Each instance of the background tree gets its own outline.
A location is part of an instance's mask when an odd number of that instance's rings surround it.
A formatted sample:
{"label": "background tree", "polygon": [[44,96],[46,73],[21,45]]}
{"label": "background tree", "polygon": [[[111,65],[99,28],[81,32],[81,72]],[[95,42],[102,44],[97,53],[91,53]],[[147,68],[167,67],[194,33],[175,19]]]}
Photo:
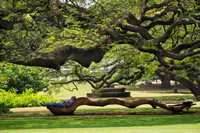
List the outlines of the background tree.
{"label": "background tree", "polygon": [[[63,65],[64,68],[59,73],[62,78],[63,76],[63,79],[59,81],[55,81],[51,83],[54,85],[60,85],[79,82],[78,83],[86,82],[88,83],[95,89],[114,87],[116,85],[129,85],[138,81],[136,80],[146,80],[150,78],[157,69],[157,63],[153,58],[154,56],[147,53],[142,53],[136,49],[129,45],[120,45],[122,46],[117,46],[113,48],[107,53],[104,56],[104,57],[100,63],[92,63],[89,68],[82,67],[82,66],[75,62],[69,61],[68,60],[68,64]],[[55,74],[55,70],[51,73]],[[135,53],[134,55],[132,54]]]}
{"label": "background tree", "polygon": [[0,85],[1,85],[0,89],[6,90],[7,91],[11,89],[16,89],[17,91],[16,93],[20,94],[26,90],[27,89],[31,89],[33,93],[35,93],[41,91],[48,91],[49,89],[49,79],[45,77],[46,75],[45,71],[43,71],[37,68],[22,66],[13,64],[5,63],[1,63],[0,66],[0,75],[1,73],[0,81],[1,81]]}
{"label": "background tree", "polygon": [[105,54],[114,47],[120,45],[128,44],[141,52],[152,54],[159,63],[158,70],[171,79],[179,82],[186,86],[197,98],[200,97],[199,78],[199,55],[200,51],[199,26],[199,12],[197,4],[194,0],[166,0],[160,1],[156,0],[128,1],[119,0],[79,1],[71,0],[63,2],[56,0],[30,1],[19,1],[1,1],[1,8],[0,20],[1,28],[1,47],[0,60],[23,65],[34,66],[39,66],[51,68],[58,70],[67,60],[73,60],[85,67],[89,67],[92,62],[100,62]]}

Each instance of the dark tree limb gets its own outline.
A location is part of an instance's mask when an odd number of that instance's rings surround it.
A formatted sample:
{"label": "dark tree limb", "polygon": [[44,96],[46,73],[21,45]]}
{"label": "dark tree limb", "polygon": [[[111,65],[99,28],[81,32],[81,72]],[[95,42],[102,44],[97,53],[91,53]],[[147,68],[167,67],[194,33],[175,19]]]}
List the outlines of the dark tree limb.
{"label": "dark tree limb", "polygon": [[[34,52],[31,50],[22,50],[11,47],[2,46],[0,49],[6,53],[2,55],[0,55],[0,61],[8,60],[11,64],[12,63],[29,66],[38,66],[56,69],[57,70],[59,70],[62,65],[68,60],[73,60],[79,63],[83,66],[85,67],[89,67],[92,62],[93,61],[97,63],[100,62],[106,52],[105,49],[103,49],[100,47],[110,42],[109,38],[108,40],[105,41],[93,47],[87,48],[77,48],[69,45],[63,46],[52,51],[48,53]],[[13,52],[14,49],[16,53],[14,55]]]}
{"label": "dark tree limb", "polygon": [[149,40],[154,38],[149,34],[148,30],[147,30],[141,26],[130,25],[126,25],[120,24],[122,29],[124,30],[133,32],[138,33],[146,40]]}
{"label": "dark tree limb", "polygon": [[[178,54],[179,53],[183,50],[191,48],[193,49],[194,46],[195,48],[197,44],[199,47],[200,41],[200,40],[194,40],[196,41],[188,42],[184,43],[179,45],[173,49],[171,51]],[[192,50],[191,49],[191,51],[192,51]]]}
{"label": "dark tree limb", "polygon": [[163,8],[163,7],[168,5],[170,2],[170,0],[166,2],[163,2],[159,4],[155,4],[148,6],[147,5],[148,0],[143,0],[142,3],[141,9],[139,14],[138,18],[137,18],[140,23],[142,23],[147,20],[153,20],[157,18],[159,18],[164,15],[171,10],[173,9],[168,9],[168,8],[164,11],[159,14],[155,14],[154,16],[148,17],[145,15],[146,12],[152,9],[157,8]]}
{"label": "dark tree limb", "polygon": [[152,22],[146,26],[144,26],[144,28],[149,30],[150,29],[156,26],[157,25],[171,25],[174,21],[174,14],[170,19],[166,20],[156,20]]}
{"label": "dark tree limb", "polygon": [[192,24],[200,26],[200,22],[197,21],[192,18],[188,17],[189,18],[182,18],[176,21],[172,24],[170,26],[167,30],[166,33],[159,37],[151,40],[148,42],[157,43],[162,43],[166,42],[167,39],[169,39],[171,34],[176,27],[180,25],[192,25]]}
{"label": "dark tree limb", "polygon": [[128,100],[116,98],[98,99],[91,99],[84,97],[79,97],[81,98],[77,98],[77,100],[72,104],[74,105],[65,108],[59,107],[48,106],[47,108],[55,115],[72,115],[76,109],[78,107],[82,105],[97,106],[103,106],[115,104],[124,106],[128,108],[135,108],[141,105],[148,104],[152,106],[154,108],[158,107],[157,106],[170,111],[175,112],[182,112],[184,108],[185,109],[189,110],[190,107],[196,104],[193,104],[193,102],[183,102],[183,104],[173,105],[167,105],[164,103],[160,102],[156,100],[145,99],[137,100]]}
{"label": "dark tree limb", "polygon": [[[192,81],[186,78],[175,74],[169,71],[162,67],[163,68],[160,68],[156,71],[164,73],[164,75],[175,81],[177,81],[182,84],[190,90],[193,95],[198,99],[196,100],[200,100],[200,89],[198,87],[198,85],[197,85]],[[193,72],[193,77],[200,74],[200,71],[198,70],[192,69],[196,72],[194,74]]]}

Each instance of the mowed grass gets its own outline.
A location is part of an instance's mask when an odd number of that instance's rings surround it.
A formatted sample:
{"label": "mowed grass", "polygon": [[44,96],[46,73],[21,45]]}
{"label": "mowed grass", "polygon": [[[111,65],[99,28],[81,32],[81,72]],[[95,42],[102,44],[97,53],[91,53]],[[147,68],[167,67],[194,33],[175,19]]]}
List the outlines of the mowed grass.
{"label": "mowed grass", "polygon": [[[197,99],[192,95],[188,95],[188,93],[192,93],[188,91],[190,90],[184,89],[178,89],[181,90],[177,95],[173,93],[172,94],[173,90],[174,89],[168,90],[159,89],[159,87],[156,83],[155,85],[145,86],[144,85],[130,86],[126,87],[128,92],[131,92],[131,96],[130,98],[126,98],[124,99],[137,100],[146,98],[149,99],[155,99],[163,102],[170,103],[176,103],[180,101],[194,101]],[[59,93],[53,93],[54,98],[61,99],[68,99],[72,96],[82,97],[86,97],[87,95],[87,93],[91,93],[92,87],[88,84],[77,84],[78,90],[70,91],[66,89],[73,89],[75,85],[71,84],[70,85],[60,88],[60,89]],[[151,92],[147,94],[149,95],[147,96],[142,96],[146,94],[145,92]],[[170,95],[163,96],[162,97],[162,93],[168,94]],[[154,95],[156,92],[158,96],[154,96]],[[182,94],[186,93],[186,95],[178,95],[184,93]],[[141,89],[141,93],[137,93],[140,92],[140,91]],[[137,92],[136,94],[135,92],[136,90]]]}
{"label": "mowed grass", "polygon": [[60,88],[59,91],[59,93],[54,92],[53,94],[54,98],[61,99],[68,99],[72,97],[70,96],[85,97],[86,97],[86,93],[91,93],[92,87],[88,84],[77,84],[77,86],[78,90],[75,89],[72,91],[67,90],[70,89],[70,90],[74,88],[74,85],[72,84],[68,84],[70,85],[65,85],[65,86]]}
{"label": "mowed grass", "polygon": [[[74,132],[84,130],[88,132],[92,131],[99,132],[111,132],[117,130],[114,132],[126,132],[126,128],[128,132],[133,132],[135,131],[130,129],[137,129],[136,132],[146,130],[143,132],[151,132],[159,130],[163,132],[171,132],[171,130],[182,132],[188,131],[189,132],[198,132],[200,129],[200,115],[193,115],[187,114],[185,115],[133,115],[113,117],[98,117],[78,118],[70,116],[43,117],[22,118],[12,118],[0,119],[0,130],[3,132],[17,132],[15,131],[24,132],[29,131],[36,132],[40,130],[48,132],[51,131],[58,132],[55,130],[59,130],[64,132],[74,130]],[[105,130],[98,130],[103,128]]]}
{"label": "mowed grass", "polygon": [[199,133],[199,128],[184,128],[184,130],[182,129],[178,126],[176,128],[172,127],[166,127],[168,128],[161,126],[155,126],[151,127],[112,127],[94,128],[68,128],[50,129],[38,129],[20,130],[14,130],[16,131],[9,130],[2,133],[14,133],[18,132],[23,133],[40,133],[38,132],[45,133]]}
{"label": "mowed grass", "polygon": [[[0,118],[0,132],[59,132],[67,132],[74,133],[78,132],[83,133],[88,133],[92,132],[99,133],[131,133],[135,132],[138,133],[142,132],[147,133],[151,132],[178,133],[176,132],[193,133],[198,133],[200,130],[200,115],[192,114],[182,114],[160,115],[120,115],[112,116],[106,115],[108,116],[94,115],[99,113],[114,112],[124,112],[159,111],[164,111],[164,109],[138,108],[132,109],[126,108],[128,109],[103,109],[99,110],[95,109],[87,110],[77,110],[74,115],[63,116],[41,117],[32,117],[10,118]],[[191,108],[192,112],[200,110],[200,108]],[[38,112],[38,114],[48,114],[51,112]],[[13,113],[16,114],[24,114],[22,113]],[[85,114],[90,114],[90,116],[84,115]],[[33,113],[28,114],[35,114],[35,112],[31,112]]]}

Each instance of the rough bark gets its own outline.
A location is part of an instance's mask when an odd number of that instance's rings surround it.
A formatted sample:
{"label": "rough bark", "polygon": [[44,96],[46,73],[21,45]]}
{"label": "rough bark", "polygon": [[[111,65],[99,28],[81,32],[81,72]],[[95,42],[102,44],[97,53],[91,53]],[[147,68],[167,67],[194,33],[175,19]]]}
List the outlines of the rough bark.
{"label": "rough bark", "polygon": [[167,105],[164,103],[160,102],[156,100],[145,99],[137,100],[128,100],[116,98],[100,99],[91,99],[84,97],[79,97],[81,98],[77,98],[77,100],[72,104],[74,105],[65,108],[59,107],[48,106],[47,108],[55,115],[72,115],[76,109],[78,107],[82,105],[97,106],[103,106],[115,104],[124,106],[130,108],[135,108],[139,106],[144,104],[148,104],[152,106],[154,108],[158,107],[157,106],[170,111],[175,112],[181,112],[184,110],[182,109],[187,109],[187,111],[188,111],[190,107],[194,105],[192,102],[184,102],[183,104],[173,105]]}
{"label": "rough bark", "polygon": [[177,81],[189,89],[193,95],[198,99],[196,100],[200,100],[200,88],[198,88],[198,85],[197,85],[192,81],[184,77],[182,77],[178,75],[176,75],[169,71],[162,69],[164,70],[159,69],[158,71],[162,71],[167,76],[171,79],[175,81]]}
{"label": "rough bark", "polygon": [[[36,52],[29,50],[24,50],[18,49],[11,47],[1,47],[0,49],[5,52],[4,54],[0,56],[0,61],[2,61],[7,60],[8,62],[22,65],[31,66],[38,66],[56,69],[57,70],[59,70],[62,65],[68,60],[72,60],[76,61],[85,67],[89,67],[92,62],[93,61],[97,63],[100,62],[103,57],[105,53],[105,51],[98,45],[94,47],[88,48],[77,48],[72,46],[66,45],[68,46],[63,46],[52,51],[47,53]],[[15,53],[12,52],[14,49]]]}
{"label": "rough bark", "polygon": [[162,77],[161,80],[161,87],[164,89],[170,89],[171,88],[170,79],[166,77]]}
{"label": "rough bark", "polygon": [[170,81],[171,79],[164,74],[161,73],[163,72],[158,70],[156,73],[157,77],[158,75],[161,81],[161,88],[166,89],[170,89],[171,87]]}
{"label": "rough bark", "polygon": [[181,77],[174,76],[174,79],[176,79],[176,81],[180,82],[182,84],[190,90],[193,95],[198,99],[196,100],[200,100],[200,88],[199,90],[198,86],[194,85],[196,84],[191,81],[185,78]]}

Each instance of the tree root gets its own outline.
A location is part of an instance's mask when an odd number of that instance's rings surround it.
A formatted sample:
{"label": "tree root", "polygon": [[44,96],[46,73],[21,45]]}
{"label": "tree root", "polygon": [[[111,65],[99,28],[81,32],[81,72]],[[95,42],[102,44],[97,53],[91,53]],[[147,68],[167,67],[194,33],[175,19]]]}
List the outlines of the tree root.
{"label": "tree root", "polygon": [[128,100],[116,98],[98,99],[90,99],[86,97],[79,97],[81,98],[77,98],[77,100],[70,106],[65,108],[61,107],[48,106],[47,108],[55,115],[72,115],[78,106],[84,105],[95,106],[103,106],[115,104],[124,106],[130,108],[135,108],[139,106],[144,104],[148,104],[152,106],[152,108],[156,108],[157,106],[164,109],[174,112],[183,112],[184,109],[186,109],[186,111],[189,111],[189,108],[194,105],[196,105],[192,103],[194,102],[183,102],[182,104],[170,105],[166,105],[166,104],[153,99],[154,100],[150,99],[132,100]]}

